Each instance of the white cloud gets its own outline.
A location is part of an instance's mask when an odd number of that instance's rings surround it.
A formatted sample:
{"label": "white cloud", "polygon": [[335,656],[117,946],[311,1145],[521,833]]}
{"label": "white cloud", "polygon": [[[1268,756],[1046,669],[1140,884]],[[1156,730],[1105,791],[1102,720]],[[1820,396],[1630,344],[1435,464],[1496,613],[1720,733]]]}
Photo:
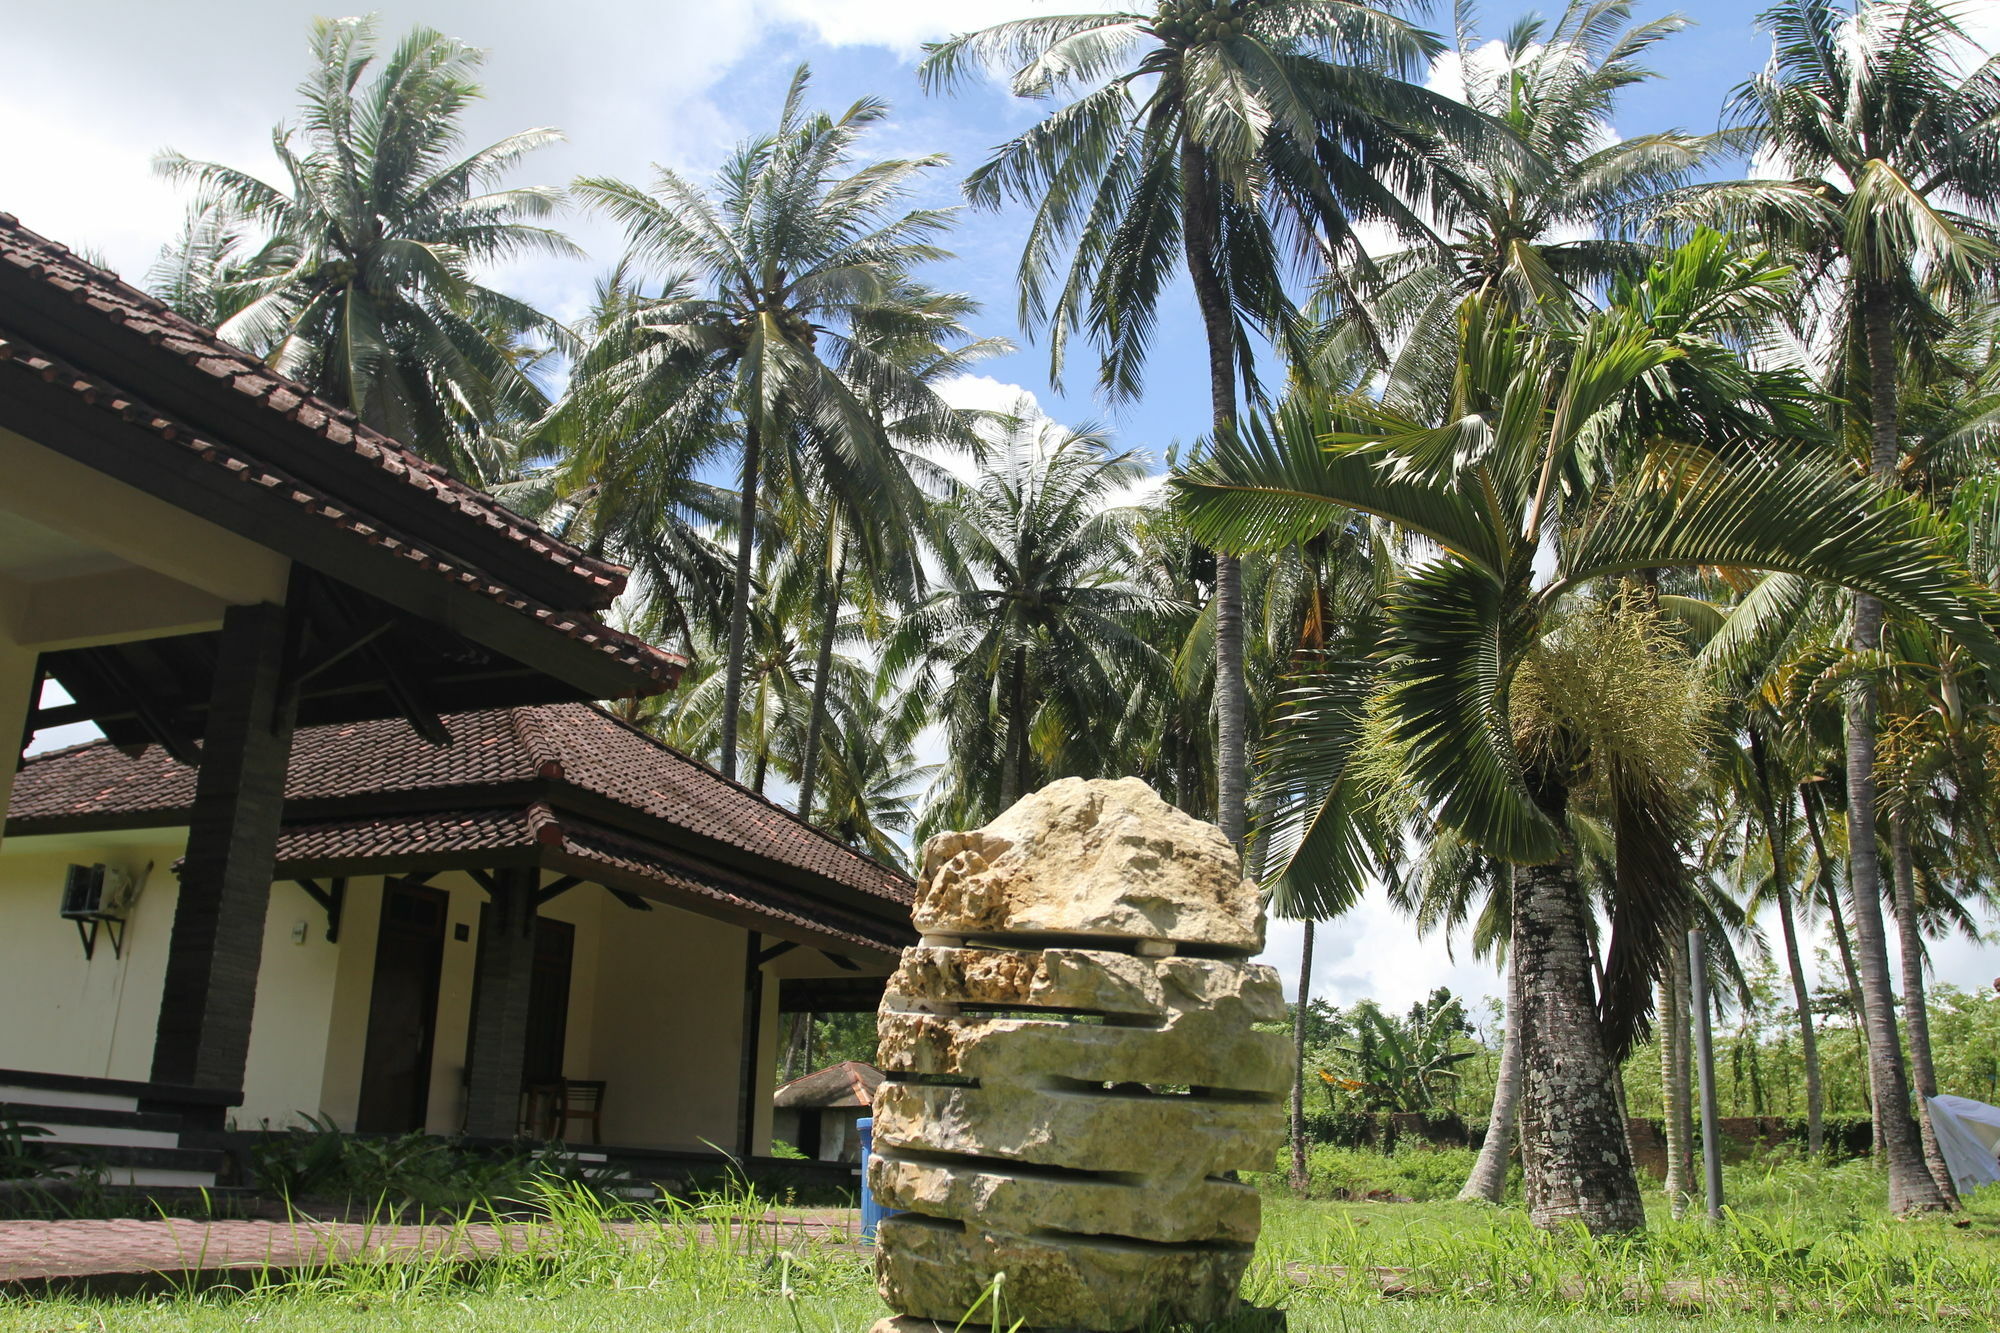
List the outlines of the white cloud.
{"label": "white cloud", "polygon": [[[1348,915],[1316,927],[1312,980],[1312,995],[1340,1005],[1371,997],[1393,1011],[1404,1010],[1442,985],[1468,1000],[1501,994],[1502,988],[1494,965],[1475,958],[1466,938],[1420,937],[1408,917],[1391,907],[1384,892],[1377,886]],[[1302,923],[1273,918],[1268,925],[1267,948],[1258,959],[1279,969],[1287,995],[1296,998],[1298,966],[1303,936]]]}
{"label": "white cloud", "polygon": [[777,18],[809,27],[820,40],[831,45],[875,44],[915,56],[924,42],[981,28],[1000,21],[1056,12],[1046,3],[1027,3],[1022,0],[951,0],[947,5],[931,0],[765,0],[764,7]]}

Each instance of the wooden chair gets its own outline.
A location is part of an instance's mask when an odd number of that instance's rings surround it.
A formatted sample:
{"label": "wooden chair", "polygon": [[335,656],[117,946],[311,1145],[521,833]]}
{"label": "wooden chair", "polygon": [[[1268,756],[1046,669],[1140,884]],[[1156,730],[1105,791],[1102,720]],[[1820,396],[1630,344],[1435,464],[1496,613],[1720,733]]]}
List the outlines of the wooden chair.
{"label": "wooden chair", "polygon": [[554,1137],[568,1139],[567,1126],[571,1120],[586,1120],[591,1124],[593,1144],[602,1144],[601,1118],[606,1082],[602,1080],[565,1080],[560,1081],[560,1090],[552,1112]]}

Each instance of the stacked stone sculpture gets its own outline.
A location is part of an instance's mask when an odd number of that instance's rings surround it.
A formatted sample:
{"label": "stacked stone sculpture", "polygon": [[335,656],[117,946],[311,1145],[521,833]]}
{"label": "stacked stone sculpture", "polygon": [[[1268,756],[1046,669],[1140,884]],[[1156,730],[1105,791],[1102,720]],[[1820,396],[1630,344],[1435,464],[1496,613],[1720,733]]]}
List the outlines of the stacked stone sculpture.
{"label": "stacked stone sculpture", "polygon": [[[1276,972],[1245,960],[1263,947],[1261,900],[1221,831],[1167,805],[1144,782],[1064,779],[1021,801],[984,829],[934,837],[924,849],[914,919],[923,941],[905,952],[881,1002],[879,1063],[887,1078],[874,1100],[875,1148],[868,1184],[881,1204],[906,1211],[883,1222],[877,1236],[878,1289],[901,1318],[883,1321],[876,1333],[969,1322],[1116,1333],[1156,1321],[1211,1321],[1229,1316],[1259,1230],[1259,1197],[1229,1173],[1270,1169],[1283,1137],[1282,1102],[1290,1081],[1290,1040],[1251,1026],[1284,1017]],[[999,1308],[980,1298],[1002,1273]]]}

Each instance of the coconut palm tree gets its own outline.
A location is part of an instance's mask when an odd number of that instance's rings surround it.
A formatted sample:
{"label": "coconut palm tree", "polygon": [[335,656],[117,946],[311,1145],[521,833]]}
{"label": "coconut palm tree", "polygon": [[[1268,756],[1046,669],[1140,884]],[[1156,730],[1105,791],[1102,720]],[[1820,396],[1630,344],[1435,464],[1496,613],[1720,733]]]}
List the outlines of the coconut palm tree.
{"label": "coconut palm tree", "polygon": [[[532,420],[547,407],[543,394],[516,354],[523,339],[564,347],[568,336],[553,319],[479,281],[480,267],[530,254],[575,255],[574,246],[540,222],[558,210],[560,189],[498,185],[525,155],[560,138],[551,128],[524,131],[468,153],[464,148],[463,114],[481,92],[474,80],[482,53],[425,27],[413,28],[378,67],[372,19],[315,19],[300,125],[275,129],[272,146],[287,179],[276,186],[228,166],[164,152],[154,165],[167,178],[192,183],[218,226],[251,225],[263,233],[258,249],[202,276],[217,283],[211,313],[229,312],[218,332],[440,463],[455,464],[466,437],[501,415]],[[195,250],[212,250],[216,237],[196,237]]]}
{"label": "coconut palm tree", "polygon": [[[890,462],[861,477],[846,476],[840,456],[815,458],[817,476],[806,480],[807,507],[818,509],[813,540],[818,556],[819,650],[799,780],[798,812],[811,818],[836,640],[841,636],[841,610],[851,595],[878,640],[895,613],[914,604],[926,582],[921,556],[933,532],[931,498],[949,490],[949,476],[937,459],[949,451],[979,456],[985,448],[977,429],[985,414],[932,404],[941,410],[909,412],[890,420],[880,399],[864,394],[873,422],[895,452]],[[891,300],[870,308],[856,320],[853,336],[877,357],[934,389],[986,358],[1012,350],[1004,339],[975,339],[964,324],[979,308],[970,298],[904,280]]]}
{"label": "coconut palm tree", "polygon": [[1328,276],[1320,292],[1335,314],[1323,356],[1364,356],[1408,382],[1423,374],[1448,382],[1454,370],[1447,356],[1459,304],[1472,292],[1491,291],[1526,318],[1575,319],[1615,274],[1644,268],[1655,248],[1630,235],[1663,192],[1684,184],[1721,146],[1718,137],[1666,132],[1621,138],[1611,128],[1618,93],[1653,77],[1641,60],[1652,47],[1689,25],[1677,14],[1635,25],[1632,0],[1574,0],[1554,22],[1528,14],[1491,45],[1478,33],[1468,7],[1461,4],[1455,55],[1459,90],[1470,105],[1511,130],[1519,145],[1514,153],[1469,152],[1455,165],[1461,188],[1438,195],[1434,225],[1451,245],[1419,244]]}
{"label": "coconut palm tree", "polygon": [[860,140],[889,110],[880,100],[863,98],[837,117],[806,109],[810,72],[803,66],[795,73],[775,131],[740,144],[705,192],[671,168],[659,167],[651,190],[609,178],[580,179],[574,190],[625,227],[632,265],[661,275],[660,293],[631,312],[627,322],[645,334],[632,362],[613,371],[631,394],[647,394],[658,375],[682,378],[690,359],[701,367],[692,390],[721,393],[740,430],[739,494],[719,758],[724,775],[735,777],[761,500],[773,479],[839,475],[860,495],[895,500],[901,463],[878,423],[906,415],[941,415],[949,409],[921,379],[856,336],[857,324],[898,296],[912,267],[949,257],[934,241],[949,225],[948,211],[906,207],[919,178],[944,160],[935,156],[856,163]]}
{"label": "coconut palm tree", "polygon": [[526,452],[544,461],[502,498],[556,533],[597,555],[608,556],[635,570],[645,636],[691,650],[698,635],[711,642],[722,635],[731,564],[712,536],[735,513],[737,496],[706,478],[712,467],[737,441],[736,426],[715,383],[701,383],[707,369],[692,357],[667,366],[646,361],[648,335],[631,317],[646,301],[621,267],[600,280],[567,391],[545,419],[532,430]]}
{"label": "coconut palm tree", "polygon": [[1714,296],[1688,283],[1703,267],[1668,260],[1573,334],[1492,320],[1482,299],[1468,300],[1461,321],[1459,398],[1441,425],[1400,416],[1389,402],[1357,396],[1332,407],[1296,404],[1175,480],[1198,537],[1240,551],[1304,539],[1361,511],[1430,540],[1438,550],[1396,588],[1378,660],[1382,681],[1377,705],[1415,799],[1485,854],[1520,866],[1512,897],[1512,949],[1523,976],[1523,1042],[1542,1056],[1528,1067],[1522,1114],[1531,1217],[1544,1227],[1574,1220],[1597,1232],[1643,1225],[1611,1064],[1598,1026],[1589,915],[1570,818],[1576,797],[1615,764],[1658,799],[1687,782],[1700,745],[1663,745],[1663,737],[1699,738],[1699,701],[1635,615],[1609,614],[1585,594],[1605,581],[1643,570],[1711,566],[1796,573],[1861,589],[1937,624],[1984,659],[2000,661],[2000,645],[1979,617],[1995,600],[1937,549],[1912,505],[1812,454],[1741,440],[1727,453],[1655,439],[1642,464],[1600,480],[1584,462],[1628,414],[1648,375],[1687,355],[1684,330],[1662,338],[1650,322]]}
{"label": "coconut palm tree", "polygon": [[[1084,330],[1100,351],[1100,387],[1114,399],[1137,395],[1164,293],[1183,266],[1191,281],[1206,337],[1213,431],[1223,439],[1235,428],[1239,383],[1253,391],[1256,336],[1285,329],[1291,318],[1284,280],[1288,257],[1318,265],[1324,257],[1360,254],[1353,223],[1379,220],[1412,237],[1425,234],[1419,206],[1450,183],[1450,167],[1436,150],[1442,137],[1480,138],[1488,122],[1461,104],[1404,81],[1425,69],[1442,44],[1403,20],[1356,0],[1157,0],[1150,10],[1040,17],[1004,23],[933,45],[920,71],[928,87],[949,88],[989,67],[1005,71],[1015,96],[1060,104],[1035,126],[1005,144],[965,182],[969,199],[990,208],[1013,196],[1035,209],[1019,270],[1022,322],[1047,326],[1053,373],[1059,376],[1071,334]],[[1214,570],[1218,821],[1234,842],[1244,839],[1248,738],[1240,568],[1226,553]]]}
{"label": "coconut palm tree", "polygon": [[1164,658],[1142,631],[1161,610],[1159,597],[1135,579],[1131,510],[1113,507],[1120,491],[1144,477],[1139,459],[1109,450],[1099,436],[1019,416],[992,448],[985,469],[941,507],[940,585],[896,626],[885,649],[884,670],[910,676],[909,688],[930,699],[946,729],[952,758],[944,798],[932,802],[925,821],[949,827],[976,827],[1054,776],[1101,776],[1118,770],[1117,723],[1140,677],[1164,670]]}
{"label": "coconut palm tree", "polygon": [[917,763],[915,741],[930,717],[919,695],[890,693],[887,674],[870,678],[864,671],[847,672],[830,709],[830,734],[822,760],[823,780],[811,817],[834,838],[887,864],[906,868],[908,857],[904,849],[918,822],[917,802],[925,785],[936,775],[936,766]]}
{"label": "coconut palm tree", "polygon": [[[1715,218],[1787,241],[1821,283],[1836,390],[1867,425],[1866,467],[1882,484],[1894,484],[1902,457],[1900,383],[1906,358],[1922,359],[1968,293],[1992,286],[2000,252],[2000,157],[1993,134],[2000,109],[2000,63],[1978,57],[1948,0],[1783,0],[1761,16],[1774,38],[1773,61],[1735,94],[1731,110],[1745,148],[1774,163],[1783,175],[1693,188],[1666,210],[1671,215]],[[1897,1211],[1935,1209],[1945,1203],[1924,1164],[1916,1128],[1907,1115],[1908,1091],[1891,994],[1878,859],[1861,853],[1848,858],[1857,963],[1865,992],[1874,1103],[1898,1110],[1881,1118],[1892,1205]],[[1846,689],[1849,845],[1860,850],[1877,844],[1874,764],[1878,686],[1858,672]],[[1884,608],[1863,594],[1852,605],[1851,643],[1858,654],[1880,646]]]}

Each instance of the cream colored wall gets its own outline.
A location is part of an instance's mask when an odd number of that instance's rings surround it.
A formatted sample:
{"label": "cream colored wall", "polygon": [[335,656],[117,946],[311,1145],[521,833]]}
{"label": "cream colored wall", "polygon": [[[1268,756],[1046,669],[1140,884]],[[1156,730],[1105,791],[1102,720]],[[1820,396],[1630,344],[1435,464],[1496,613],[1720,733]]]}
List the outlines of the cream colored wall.
{"label": "cream colored wall", "polygon": [[[17,838],[0,848],[0,1015],[0,1067],[140,1081],[149,1079],[161,991],[178,887],[169,867],[185,850],[181,830],[147,830],[58,837]],[[243,1106],[233,1113],[240,1126],[292,1123],[298,1111],[317,1111],[338,950],[324,940],[325,913],[295,885],[276,884],[266,925]],[[150,860],[152,869],[126,928],[122,956],[113,953],[107,930],[101,930],[94,958],[86,962],[75,926],[57,913],[66,865],[100,861],[138,874]],[[294,927],[302,920],[307,926],[305,943],[293,942]]]}
{"label": "cream colored wall", "polygon": [[[212,600],[212,621],[219,624],[221,605],[284,601],[289,565],[285,557],[136,488],[128,486],[11,431],[0,429],[0,474],[7,482],[0,490],[0,509],[15,512],[42,528],[207,594]],[[140,615],[158,614],[136,603],[124,608]],[[45,603],[52,614],[64,609],[53,599]],[[177,605],[173,615],[185,618],[189,606]],[[164,631],[139,627],[145,634]],[[24,632],[20,641],[34,641]]]}
{"label": "cream colored wall", "polygon": [[326,911],[293,882],[274,883],[266,922],[254,1017],[245,1078],[245,1100],[235,1117],[242,1128],[298,1124],[302,1113],[320,1113],[330,1018],[343,946],[326,940]]}
{"label": "cream colored wall", "polygon": [[[184,830],[145,831],[16,839],[0,847],[0,1029],[0,1067],[144,1081],[148,1075],[177,886],[167,867],[184,851]],[[582,885],[550,901],[543,913],[576,926],[565,1062],[567,1077],[607,1081],[603,1137],[610,1143],[681,1148],[734,1147],[745,932],[662,904],[650,912],[632,912],[595,885]],[[325,941],[325,912],[295,884],[276,883],[267,920],[240,1126],[286,1125],[310,1111],[351,1130],[357,1110],[383,880],[370,876],[349,879],[340,943]],[[432,881],[450,894],[427,1129],[453,1133],[463,1123],[463,1082],[479,914],[486,895],[465,875],[449,873]],[[73,925],[56,914],[66,865],[100,860],[137,871],[150,860],[155,866],[130,923],[121,960],[102,936],[95,960],[86,964]],[[771,1078],[779,1036],[777,975],[831,975],[822,958],[802,948],[766,970],[754,1151],[769,1152]]]}
{"label": "cream colored wall", "polygon": [[[633,912],[611,901],[603,910],[618,914],[616,928],[603,932],[594,999],[598,1027],[588,1077],[607,1081],[603,1131],[606,1141],[628,1145],[700,1149],[707,1143],[734,1150],[743,988],[744,931],[694,914],[659,905],[652,912]],[[759,1098],[768,1138],[768,1092]],[[765,1009],[775,1008],[775,989]],[[774,1041],[774,1020],[766,1026]]]}
{"label": "cream colored wall", "polygon": [[[177,887],[168,867],[183,847],[175,831],[161,830],[139,835],[107,835],[86,843],[17,837],[0,848],[0,1015],[0,1067],[144,1081],[150,1074],[153,1039]],[[57,914],[68,864],[99,861],[139,874],[150,861],[153,867],[126,927],[122,956],[115,956],[107,932],[101,929],[94,958],[86,962],[75,924]]]}

